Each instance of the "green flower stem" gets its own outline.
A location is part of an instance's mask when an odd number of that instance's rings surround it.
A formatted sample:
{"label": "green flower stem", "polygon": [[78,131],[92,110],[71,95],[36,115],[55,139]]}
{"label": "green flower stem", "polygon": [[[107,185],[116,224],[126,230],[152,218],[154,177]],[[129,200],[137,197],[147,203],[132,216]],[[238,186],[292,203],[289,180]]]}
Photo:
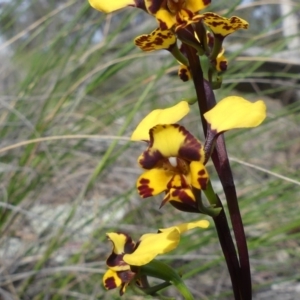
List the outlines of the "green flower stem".
{"label": "green flower stem", "polygon": [[172,49],[169,49],[169,51],[174,57],[177,61],[186,66],[190,65],[189,64],[188,60],[187,59],[180,51],[177,46],[177,45],[174,46],[170,48]]}
{"label": "green flower stem", "polygon": [[217,216],[220,213],[221,209],[222,208],[216,207],[218,203],[216,196],[212,188],[211,182],[209,180],[206,190],[203,190],[210,203],[211,206],[209,207],[205,206],[202,201],[201,193],[198,189],[194,189],[193,191],[196,198],[197,203],[199,211],[204,214],[211,216],[212,218]]}
{"label": "green flower stem", "polygon": [[170,282],[175,286],[180,293],[181,293],[185,300],[194,300],[194,298],[182,279],[178,274],[176,271],[166,264],[160,261],[156,260],[152,260],[151,262],[146,265],[140,267],[140,271],[142,275],[145,275],[165,280],[165,281]]}
{"label": "green flower stem", "polygon": [[211,61],[214,61],[215,60],[222,49],[223,38],[222,41],[218,36],[214,35],[214,43],[212,51],[209,57]]}
{"label": "green flower stem", "polygon": [[205,193],[205,194],[210,203],[213,207],[216,207],[218,204],[218,198],[212,187],[210,179],[207,184],[207,186],[205,190],[202,191]]}
{"label": "green flower stem", "polygon": [[[160,298],[158,299],[163,299],[170,300],[170,298],[169,297],[165,297],[161,295],[160,295],[156,293],[172,285],[172,283],[168,282],[163,282],[163,283],[156,285],[152,287],[146,288],[141,288],[133,284],[131,287],[137,294],[143,292],[143,294],[154,296]],[[172,297],[171,299],[173,299]]]}

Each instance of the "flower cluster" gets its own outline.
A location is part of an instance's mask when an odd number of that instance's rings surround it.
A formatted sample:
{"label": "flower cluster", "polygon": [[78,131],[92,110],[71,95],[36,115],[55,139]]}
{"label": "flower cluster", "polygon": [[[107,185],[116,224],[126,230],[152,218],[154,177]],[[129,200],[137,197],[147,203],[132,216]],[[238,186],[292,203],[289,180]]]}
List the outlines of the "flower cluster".
{"label": "flower cluster", "polygon": [[108,239],[113,243],[113,250],[106,262],[108,269],[104,275],[103,279],[103,283],[106,289],[112,289],[120,287],[120,296],[125,292],[127,286],[133,281],[141,286],[142,284],[140,271],[140,267],[149,263],[158,255],[171,251],[177,247],[179,243],[181,234],[194,228],[207,228],[210,223],[206,220],[201,220],[195,222],[185,223],[175,226],[169,228],[161,229],[156,233],[144,234],[136,244],[128,234],[112,232],[107,234]]}
{"label": "flower cluster", "polygon": [[[223,41],[225,37],[239,29],[248,29],[248,22],[238,17],[225,18],[213,12],[199,13],[209,6],[211,0],[116,0],[112,1],[96,0],[89,0],[91,6],[100,11],[108,13],[130,6],[138,8],[157,19],[158,27],[149,34],[141,35],[135,39],[135,44],[144,51],[151,51],[164,49],[170,52],[180,64],[178,75],[184,81],[193,78],[198,97],[201,119],[204,125],[206,138],[203,143],[178,122],[190,112],[190,104],[184,100],[169,108],[154,110],[141,121],[132,134],[131,140],[146,142],[146,148],[138,158],[138,164],[143,170],[136,183],[137,190],[142,199],[164,194],[159,208],[169,203],[177,209],[184,212],[205,214],[212,217],[215,222],[222,208],[219,198],[214,192],[206,166],[220,135],[229,130],[255,127],[262,123],[266,116],[266,105],[260,100],[253,103],[241,97],[233,96],[225,98],[213,106],[215,99],[208,101],[200,62],[197,70],[201,70],[202,89],[198,89],[196,78],[200,74],[191,67],[195,61],[190,56],[203,56],[209,59],[208,83],[211,94],[214,85],[213,76],[227,69],[228,62],[224,55]],[[135,243],[128,234],[121,232],[106,233],[113,246],[113,250],[106,262],[108,269],[102,278],[105,289],[113,289],[119,287],[121,296],[129,284],[140,287],[146,294],[149,288],[146,276],[151,276],[165,280],[166,284],[173,283],[186,299],[193,299],[179,275],[158,262],[153,268],[156,256],[173,250],[178,246],[181,234],[195,228],[207,228],[210,223],[204,219],[160,230],[156,233],[145,234]],[[222,217],[216,224],[219,236],[224,228],[228,230],[220,240],[224,253],[227,251],[227,264],[233,264],[229,269],[238,268],[234,274],[239,274],[241,269],[235,256],[232,261],[229,256],[236,255],[226,218]],[[236,294],[248,293],[246,283]],[[207,196],[209,207],[202,202],[202,192]],[[162,287],[160,286],[150,290],[152,295]],[[239,250],[242,239],[236,239]],[[239,224],[238,231],[243,234]],[[203,99],[198,95],[201,90]],[[243,251],[247,248],[242,245]],[[213,108],[207,111],[207,107]],[[236,195],[233,201],[237,201]]]}
{"label": "flower cluster", "polygon": [[[215,13],[209,12],[201,14],[198,13],[210,5],[211,0],[122,0],[107,1],[99,0],[89,0],[91,6],[100,11],[108,13],[124,8],[128,6],[139,8],[156,18],[159,27],[149,34],[145,34],[140,36],[135,39],[135,44],[144,51],[151,51],[164,49],[169,51],[177,60],[181,65],[178,72],[179,76],[183,81],[187,81],[191,76],[188,63],[185,57],[184,49],[177,47],[177,38],[183,42],[191,45],[197,49],[199,55],[205,54],[209,59],[211,66],[218,72],[226,71],[228,62],[224,55],[224,50],[222,47],[222,43],[225,37],[239,29],[248,29],[248,23],[244,20],[236,16],[229,18],[222,17]],[[212,37],[208,44],[206,34],[206,27]]]}

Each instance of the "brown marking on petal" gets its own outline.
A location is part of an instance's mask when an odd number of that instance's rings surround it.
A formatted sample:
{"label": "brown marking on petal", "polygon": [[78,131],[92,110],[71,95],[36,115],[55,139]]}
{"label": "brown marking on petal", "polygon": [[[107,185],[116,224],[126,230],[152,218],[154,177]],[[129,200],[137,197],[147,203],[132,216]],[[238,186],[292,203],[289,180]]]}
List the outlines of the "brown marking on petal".
{"label": "brown marking on petal", "polygon": [[228,66],[227,61],[221,61],[219,64],[219,69],[222,71],[226,71]]}
{"label": "brown marking on petal", "polygon": [[192,199],[186,191],[190,191],[189,187],[187,188],[173,188],[168,191],[161,204],[160,208],[168,202],[169,202],[175,207],[180,210],[190,212],[199,212],[196,201],[195,201],[193,197]]}
{"label": "brown marking on petal", "polygon": [[179,152],[179,157],[180,157],[188,161],[199,161],[201,160],[201,156],[200,151],[202,147],[201,143],[187,130],[182,126],[179,126],[179,131],[182,132],[185,137],[184,144],[180,147]]}
{"label": "brown marking on petal", "polygon": [[124,252],[125,254],[129,254],[133,253],[133,252],[135,248],[135,244],[136,244],[131,238],[131,237],[127,240],[126,240],[124,248]]}
{"label": "brown marking on petal", "polygon": [[[176,25],[175,32],[177,32],[181,29],[186,28],[188,25],[200,22],[202,20],[202,16],[200,15],[196,15],[192,12],[186,9],[182,9],[179,13],[176,14]],[[198,43],[199,43],[197,39],[196,41]]]}
{"label": "brown marking on petal", "polygon": [[138,190],[139,194],[142,198],[146,198],[154,195],[153,194],[154,189],[149,186],[150,180],[142,178],[139,182],[138,186]]}
{"label": "brown marking on petal", "polygon": [[[173,189],[171,193],[170,198],[174,201],[176,201],[181,202],[187,204],[185,205],[195,206],[195,200],[193,199],[186,193],[185,189]],[[175,200],[172,198],[177,198],[181,200]]]}
{"label": "brown marking on petal", "polygon": [[161,153],[157,150],[151,151],[150,147],[145,151],[144,151],[141,157],[143,157],[139,160],[139,164],[140,164],[142,168],[147,169],[152,169],[163,157]]}
{"label": "brown marking on petal", "polygon": [[[139,165],[140,164],[142,168],[147,169],[152,169],[160,160],[164,158],[162,154],[157,150],[155,150],[151,149],[153,145],[154,141],[154,135],[153,133],[156,127],[156,126],[149,130],[149,138],[150,136],[149,146],[147,150],[143,152],[139,161]],[[164,125],[159,125],[163,128],[166,128],[166,126]]]}
{"label": "brown marking on petal", "polygon": [[115,278],[113,277],[108,277],[104,282],[104,287],[108,290],[109,290],[113,289],[117,287],[115,280]]}
{"label": "brown marking on petal", "polygon": [[208,16],[210,18],[216,19],[220,19],[220,15],[219,17],[217,14],[209,12],[207,12],[206,14],[205,12],[205,17]]}
{"label": "brown marking on petal", "polygon": [[224,24],[226,23],[223,21],[217,21],[219,22],[215,21],[211,21],[213,22],[207,21],[207,23],[213,27],[219,27]]}
{"label": "brown marking on petal", "polygon": [[221,36],[220,40],[221,39],[223,39],[228,35],[239,29],[247,29],[248,27],[248,23],[238,17],[234,16],[229,19],[225,18],[213,13],[205,13],[204,16],[204,20],[205,24],[209,26],[216,36]]}
{"label": "brown marking on petal", "polygon": [[159,9],[160,9],[162,5],[165,0],[153,0],[151,1],[152,3],[148,8],[149,13],[152,14],[156,14]]}
{"label": "brown marking on petal", "polygon": [[202,3],[206,6],[208,6],[211,2],[211,0],[202,0]]}
{"label": "brown marking on petal", "polygon": [[198,182],[201,187],[201,189],[205,190],[207,186],[208,178],[202,177],[203,178],[198,178],[197,180]]}
{"label": "brown marking on petal", "polygon": [[135,246],[135,242],[132,239],[127,233],[121,232],[116,232],[116,234],[122,235],[126,237],[124,245],[124,253],[126,254],[130,254],[132,253]]}
{"label": "brown marking on petal", "polygon": [[158,23],[159,21],[159,26],[161,30],[165,30],[169,29],[166,23],[160,19],[157,19]]}
{"label": "brown marking on petal", "polygon": [[199,171],[198,174],[199,176],[203,176],[207,174],[206,173],[204,169],[203,169]]}
{"label": "brown marking on petal", "polygon": [[117,272],[118,276],[122,281],[123,283],[127,283],[131,281],[134,278],[135,274],[135,273],[130,270],[125,270],[127,271],[121,271]]}
{"label": "brown marking on petal", "polygon": [[221,41],[223,41],[226,36],[224,36],[221,34],[214,33],[215,40],[216,39],[217,39]]}
{"label": "brown marking on petal", "polygon": [[199,170],[197,174],[198,175],[197,180],[201,188],[201,189],[205,190],[207,186],[208,180],[209,177],[207,172],[205,168],[200,170]]}
{"label": "brown marking on petal", "polygon": [[213,48],[214,42],[214,36],[209,32],[207,32],[208,46],[211,48]]}
{"label": "brown marking on petal", "polygon": [[170,12],[174,14],[175,14],[181,10],[182,10],[184,5],[185,5],[186,0],[175,0],[177,1],[172,0],[168,0],[167,3],[167,7]]}
{"label": "brown marking on petal", "polygon": [[126,237],[126,238],[123,251],[125,251],[121,254],[117,254],[112,251],[112,252],[106,261],[107,266],[111,267],[115,267],[120,266],[120,267],[125,266],[128,264],[124,262],[123,259],[124,254],[130,254],[134,251],[135,247],[135,243],[129,235],[125,233],[119,232],[117,234],[125,235]]}
{"label": "brown marking on petal", "polygon": [[[189,185],[185,176],[180,174],[180,175],[178,174],[174,176],[173,177],[169,182],[167,185],[167,188],[168,190],[173,189],[188,188],[189,186]],[[176,182],[179,176],[180,180],[180,182]]]}
{"label": "brown marking on petal", "polygon": [[[146,11],[145,1],[143,0],[134,0],[135,2],[135,6],[133,6],[141,9],[145,11]],[[131,6],[130,4],[129,6]]]}
{"label": "brown marking on petal", "polygon": [[174,34],[171,31],[167,30],[162,32],[159,28],[147,35],[144,35],[140,36],[135,39],[135,44],[139,47],[144,51],[152,51],[161,49],[165,49],[170,51],[176,44],[176,38]]}
{"label": "brown marking on petal", "polygon": [[191,74],[188,69],[184,68],[179,68],[178,73],[179,78],[184,82],[186,82],[191,78]]}
{"label": "brown marking on petal", "polygon": [[123,259],[124,254],[120,254],[118,255],[114,253],[110,253],[112,254],[107,258],[106,263],[108,267],[122,267],[127,265],[128,264],[124,262]]}

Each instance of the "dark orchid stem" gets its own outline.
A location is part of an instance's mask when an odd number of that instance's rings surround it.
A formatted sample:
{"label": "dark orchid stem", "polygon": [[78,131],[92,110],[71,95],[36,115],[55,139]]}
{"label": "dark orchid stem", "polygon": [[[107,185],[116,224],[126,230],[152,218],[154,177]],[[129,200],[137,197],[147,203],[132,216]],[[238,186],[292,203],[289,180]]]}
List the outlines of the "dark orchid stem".
{"label": "dark orchid stem", "polygon": [[[227,153],[223,133],[217,138],[211,158],[217,171],[225,193],[229,212],[238,250],[241,273],[242,290],[241,292],[243,300],[252,300],[252,290],[250,266],[249,256],[246,238],[243,224],[238,203],[237,196],[232,173]],[[208,100],[208,109],[210,109],[214,106],[216,102],[214,94],[208,82],[204,79],[204,87],[206,95],[206,99]]]}
{"label": "dark orchid stem", "polygon": [[[232,175],[223,138],[220,136],[217,140],[215,149],[213,152],[212,159],[214,163],[220,179],[222,183],[228,205],[230,215],[236,240],[242,267],[240,267],[236,251],[229,228],[224,209],[217,217],[213,218],[217,229],[220,242],[225,258],[231,278],[235,299],[247,300],[251,299],[251,282],[249,260],[247,246],[241,218],[240,214]],[[198,100],[202,124],[205,135],[207,134],[207,124],[203,114],[213,107],[216,103],[213,92],[210,87],[208,82],[204,80],[200,62],[195,50],[191,47],[187,45],[185,47],[190,66],[191,71]],[[219,205],[222,205],[220,201]]]}
{"label": "dark orchid stem", "polygon": [[223,135],[220,135],[217,139],[216,143],[215,148],[212,154],[212,159],[219,176],[221,182],[224,190],[227,201],[228,208],[232,224],[238,250],[241,273],[241,282],[242,286],[241,288],[242,300],[252,300],[252,294],[251,277],[249,256],[244,228],[238,204],[235,186],[234,183],[232,173],[229,162]]}

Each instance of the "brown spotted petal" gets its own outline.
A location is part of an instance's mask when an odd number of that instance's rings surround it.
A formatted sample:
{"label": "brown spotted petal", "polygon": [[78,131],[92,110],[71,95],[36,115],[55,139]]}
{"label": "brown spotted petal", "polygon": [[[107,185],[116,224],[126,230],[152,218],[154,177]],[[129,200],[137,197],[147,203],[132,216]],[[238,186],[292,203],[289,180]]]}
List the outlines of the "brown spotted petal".
{"label": "brown spotted petal", "polygon": [[185,212],[189,207],[191,209],[187,211],[194,211],[196,208],[197,212],[197,206],[192,190],[189,188],[178,188],[180,189],[171,188],[166,194],[162,202],[160,208],[168,202],[170,202],[175,207],[174,202],[180,203],[177,205],[181,204],[182,208],[184,206],[185,208]]}
{"label": "brown spotted petal", "polygon": [[207,13],[205,13],[200,17],[202,18],[204,23],[208,26],[215,35],[215,36],[221,38],[219,39],[223,39],[228,35],[239,29],[247,29],[249,24],[244,20],[236,16],[234,16],[228,19],[211,12]]}
{"label": "brown spotted petal", "polygon": [[194,15],[191,11],[183,9],[176,15],[176,19],[177,25],[175,29],[175,31],[177,31],[182,28],[184,28],[191,24],[198,22],[200,20],[195,20],[193,19]]}
{"label": "brown spotted petal", "polygon": [[218,55],[215,62],[216,69],[218,72],[222,72],[227,70],[228,62],[227,58],[224,55],[224,53],[225,51],[223,47],[221,51]]}
{"label": "brown spotted petal", "polygon": [[178,74],[179,78],[184,82],[185,82],[191,79],[192,77],[191,73],[188,66],[182,65],[179,67]]}
{"label": "brown spotted petal", "polygon": [[173,175],[171,171],[167,171],[162,168],[154,168],[150,170],[148,170],[145,172],[138,178],[137,183],[137,188],[139,193],[142,198],[146,198],[152,196],[157,195],[167,189],[167,186]]}
{"label": "brown spotted petal", "polygon": [[106,262],[107,266],[112,270],[117,271],[121,271],[128,270],[130,269],[129,265],[124,262],[123,259],[124,254],[128,254],[133,252],[135,247],[135,243],[132,241],[131,237],[124,233],[120,233],[110,232],[112,233],[107,233],[107,237],[112,241],[113,245],[113,250],[111,254],[108,258]]}
{"label": "brown spotted petal", "polygon": [[171,124],[167,125],[158,125],[152,128],[149,133],[150,137],[150,141],[148,149],[142,153],[138,160],[142,168],[148,169],[152,169],[161,159],[165,158],[174,157],[178,157],[183,159],[187,161],[199,161],[204,162],[204,151],[202,146],[200,142],[190,133],[184,127],[177,124]]}
{"label": "brown spotted petal", "polygon": [[206,189],[209,178],[208,172],[202,162],[198,162],[194,161],[190,164],[191,184],[192,186],[200,190],[204,190]]}
{"label": "brown spotted petal", "polygon": [[158,28],[154,30],[154,31],[147,35],[142,35],[136,38],[135,41],[136,46],[138,46],[141,50],[146,51],[162,50],[163,49],[171,51],[172,48],[176,46],[176,36],[169,30],[162,30]]}
{"label": "brown spotted petal", "polygon": [[168,189],[160,207],[164,205],[168,202],[179,202],[189,207],[196,208],[196,203],[194,195],[191,189],[191,185],[189,184],[189,180],[185,175],[179,174],[177,174],[173,176],[173,177],[169,182],[167,186]]}
{"label": "brown spotted petal", "polygon": [[126,288],[130,282],[134,277],[136,274],[130,270],[126,271],[115,271],[108,269],[110,270],[107,270],[103,277],[103,283],[104,287],[108,290],[114,289],[118,287],[120,287],[120,295],[123,295],[126,289]]}

